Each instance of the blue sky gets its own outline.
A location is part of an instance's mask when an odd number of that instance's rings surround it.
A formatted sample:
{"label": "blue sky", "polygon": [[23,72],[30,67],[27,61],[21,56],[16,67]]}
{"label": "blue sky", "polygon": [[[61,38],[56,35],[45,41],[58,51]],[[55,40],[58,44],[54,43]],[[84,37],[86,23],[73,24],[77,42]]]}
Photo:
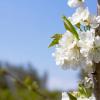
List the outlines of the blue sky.
{"label": "blue sky", "polygon": [[[61,18],[62,15],[70,16],[74,11],[74,9],[70,9],[67,5],[67,0],[0,0],[0,60],[4,61],[8,61],[15,64],[19,64],[21,63],[25,64],[29,62],[30,62],[35,65],[41,75],[44,71],[48,71],[49,75],[48,87],[51,89],[52,88],[65,89],[75,88],[77,85],[78,80],[77,77],[77,71],[70,71],[72,70],[65,71],[56,66],[55,62],[52,56],[51,55],[54,50],[54,48],[48,49],[48,46],[51,41],[50,37],[55,33],[59,32],[60,33],[66,32],[65,31]],[[95,0],[87,0],[87,3],[92,13],[96,13],[96,4]]]}

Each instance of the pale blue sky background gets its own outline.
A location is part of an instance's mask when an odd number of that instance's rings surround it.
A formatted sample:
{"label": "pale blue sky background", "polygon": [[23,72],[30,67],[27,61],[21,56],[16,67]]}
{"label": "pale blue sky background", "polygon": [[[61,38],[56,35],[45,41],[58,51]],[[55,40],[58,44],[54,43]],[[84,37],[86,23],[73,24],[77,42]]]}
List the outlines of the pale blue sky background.
{"label": "pale blue sky background", "polygon": [[[57,32],[61,33],[65,32],[61,18],[62,15],[65,15],[69,16],[73,13],[74,9],[70,9],[67,5],[67,0],[0,0],[0,60],[4,61],[8,61],[15,64],[19,64],[21,63],[25,64],[28,62],[30,62],[35,65],[40,74],[42,74],[45,70],[48,71],[49,75],[48,87],[51,89],[52,88],[64,89],[75,88],[77,85],[77,80],[78,82],[77,75],[77,71],[66,71],[62,70],[57,66],[56,65],[54,60],[52,56],[51,55],[54,50],[53,48],[49,49],[48,50],[48,46],[51,41],[50,37],[55,33]],[[94,13],[96,13],[96,0],[87,0],[87,4],[89,5],[90,10]]]}

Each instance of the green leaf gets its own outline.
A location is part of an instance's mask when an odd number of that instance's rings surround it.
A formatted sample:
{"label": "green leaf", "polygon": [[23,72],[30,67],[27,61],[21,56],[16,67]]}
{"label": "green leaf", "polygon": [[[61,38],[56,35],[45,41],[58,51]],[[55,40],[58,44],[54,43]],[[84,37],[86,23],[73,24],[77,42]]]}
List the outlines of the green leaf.
{"label": "green leaf", "polygon": [[83,1],[81,0],[77,0],[81,2]]}
{"label": "green leaf", "polygon": [[90,97],[92,94],[92,89],[88,88],[84,88],[86,87],[81,84],[79,84],[78,89],[79,92],[81,96],[88,97]]}
{"label": "green leaf", "polygon": [[53,41],[50,43],[49,48],[53,46],[54,46],[60,42],[58,41],[62,38],[62,34],[56,34],[51,37],[52,39],[53,37]]}
{"label": "green leaf", "polygon": [[78,90],[80,94],[81,95],[86,96],[86,89],[81,85],[83,84],[79,84],[78,89]]}
{"label": "green leaf", "polygon": [[56,34],[58,33],[54,34],[51,38],[58,38],[58,39],[62,37],[62,34]]}
{"label": "green leaf", "polygon": [[71,100],[77,100],[77,98],[70,93],[68,93],[68,95],[70,99]]}
{"label": "green leaf", "polygon": [[64,16],[62,18],[64,22],[65,29],[71,32],[76,39],[79,40],[79,36],[75,28],[68,19]]}
{"label": "green leaf", "polygon": [[39,87],[36,81],[35,80],[32,84],[32,88],[37,89],[39,89]]}
{"label": "green leaf", "polygon": [[80,29],[81,24],[79,23],[78,22],[75,26]]}

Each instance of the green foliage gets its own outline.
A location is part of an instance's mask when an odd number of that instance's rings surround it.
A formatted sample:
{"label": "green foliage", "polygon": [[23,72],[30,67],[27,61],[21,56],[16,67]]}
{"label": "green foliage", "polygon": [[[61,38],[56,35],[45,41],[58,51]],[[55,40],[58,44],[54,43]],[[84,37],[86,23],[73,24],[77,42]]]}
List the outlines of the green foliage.
{"label": "green foliage", "polygon": [[62,34],[56,34],[51,37],[53,40],[50,44],[49,47],[55,46],[55,45],[59,43],[59,41],[62,37]]}
{"label": "green foliage", "polygon": [[[0,100],[45,100],[45,99],[35,93],[31,91],[29,91],[25,89],[16,88],[17,90],[16,91],[12,91],[8,89],[0,89]],[[45,94],[50,96],[52,99],[49,100],[61,100],[60,96],[58,95],[62,95],[61,94],[55,91],[56,92],[51,92],[47,91],[49,92],[42,90]]]}
{"label": "green foliage", "polygon": [[81,2],[82,2],[82,0],[78,0]]}
{"label": "green foliage", "polygon": [[80,23],[79,23],[75,25],[76,27],[80,29],[81,25]]}
{"label": "green foliage", "polygon": [[72,93],[68,93],[68,95],[70,99],[71,100],[77,100],[77,99]]}
{"label": "green foliage", "polygon": [[64,22],[65,29],[71,32],[76,39],[79,40],[79,36],[75,28],[68,19],[64,16],[62,18]]}
{"label": "green foliage", "polygon": [[32,80],[29,76],[27,76],[24,81],[25,85],[32,85],[33,81]]}
{"label": "green foliage", "polygon": [[92,88],[91,87],[87,88],[88,87],[84,86],[84,84],[79,83],[78,88],[78,90],[76,92],[72,91],[74,92],[69,92],[68,95],[70,99],[71,100],[78,100],[76,99],[80,97],[83,98],[88,98],[92,96]]}
{"label": "green foliage", "polygon": [[86,88],[84,85],[80,84],[79,83],[78,89],[79,95],[85,97],[89,98],[92,94],[92,90],[90,88]]}
{"label": "green foliage", "polygon": [[[4,70],[3,67],[0,63],[0,100],[46,100],[48,99],[43,99],[45,98],[38,93],[40,93],[48,97],[50,97],[50,100],[60,100],[61,98],[61,94],[57,91],[53,91],[51,92],[46,89],[46,81],[48,77],[48,76],[49,75],[45,74],[41,77],[39,76],[37,72],[34,68],[34,66],[30,65],[28,65],[28,69],[24,69],[24,66],[20,67],[21,66],[16,66],[8,64],[9,66],[6,65]],[[13,79],[15,76],[16,78],[13,81]],[[10,73],[12,74],[8,74],[8,72]],[[11,76],[15,75],[14,76],[14,77]],[[8,76],[10,77],[5,77]]]}

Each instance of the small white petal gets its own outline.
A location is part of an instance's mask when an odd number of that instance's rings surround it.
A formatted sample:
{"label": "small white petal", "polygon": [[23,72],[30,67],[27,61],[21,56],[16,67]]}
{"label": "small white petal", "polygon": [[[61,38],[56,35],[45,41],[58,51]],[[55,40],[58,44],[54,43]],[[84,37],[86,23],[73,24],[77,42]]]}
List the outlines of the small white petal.
{"label": "small white petal", "polygon": [[62,95],[62,100],[70,100],[69,97],[66,92],[63,92]]}
{"label": "small white petal", "polygon": [[68,0],[68,6],[71,7],[75,7],[82,6],[84,2],[84,0]]}
{"label": "small white petal", "polygon": [[77,8],[75,12],[72,16],[73,17],[69,17],[69,19],[73,25],[75,25],[81,22],[81,25],[83,23],[87,23],[84,21],[88,20],[89,16],[90,16],[90,12],[89,12],[88,8],[80,7],[78,8]]}

